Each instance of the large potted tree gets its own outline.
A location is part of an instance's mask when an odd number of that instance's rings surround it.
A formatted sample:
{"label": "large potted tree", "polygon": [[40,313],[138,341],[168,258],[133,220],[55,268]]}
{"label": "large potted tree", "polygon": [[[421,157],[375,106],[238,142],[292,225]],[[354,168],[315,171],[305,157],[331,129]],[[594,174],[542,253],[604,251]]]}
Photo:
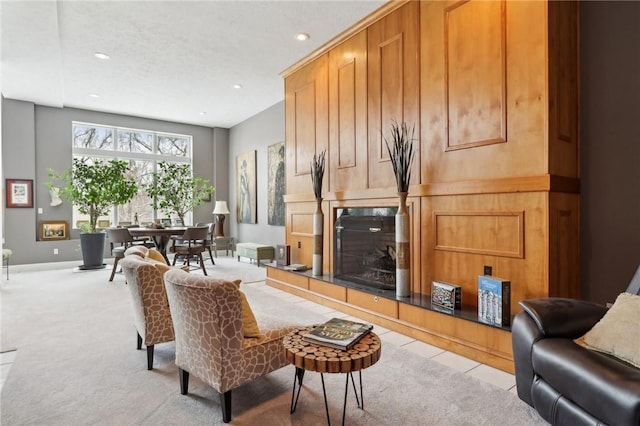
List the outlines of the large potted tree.
{"label": "large potted tree", "polygon": [[214,186],[209,185],[209,180],[198,177],[194,177],[191,172],[191,168],[189,164],[181,164],[175,163],[159,162],[157,171],[153,173],[151,182],[145,186],[146,192],[153,200],[155,210],[160,210],[169,216],[176,215],[182,224],[186,225],[185,218],[186,214],[194,208],[202,204],[206,198],[210,198],[211,195],[215,190]]}
{"label": "large potted tree", "polygon": [[126,176],[130,166],[127,162],[119,160],[102,161],[84,158],[74,158],[72,168],[62,173],[49,169],[49,177],[54,181],[47,184],[50,188],[55,186],[54,182],[59,180],[62,184],[59,193],[62,198],[76,207],[80,213],[89,215],[89,226],[81,230],[80,238],[83,261],[82,269],[96,269],[103,268],[105,233],[97,231],[97,221],[100,216],[108,215],[113,207],[127,203],[136,195],[138,188],[136,181],[131,177]]}

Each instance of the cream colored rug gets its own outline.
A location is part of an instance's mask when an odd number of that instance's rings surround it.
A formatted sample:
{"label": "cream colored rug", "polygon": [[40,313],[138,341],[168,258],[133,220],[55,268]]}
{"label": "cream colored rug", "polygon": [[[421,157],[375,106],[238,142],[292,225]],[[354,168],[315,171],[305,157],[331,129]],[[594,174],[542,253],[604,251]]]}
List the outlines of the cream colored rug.
{"label": "cream colored rug", "polygon": [[[173,362],[174,344],[157,344],[153,371],[146,371],[146,352],[136,350],[136,334],[131,318],[130,294],[120,273],[112,283],[107,282],[110,270],[76,273],[69,269],[12,273],[10,281],[2,283],[0,290],[2,319],[1,348],[17,347],[17,354],[1,393],[1,425],[201,425],[222,424],[218,395],[210,388],[192,376],[189,395],[180,395],[177,370]],[[357,409],[352,391],[347,405],[346,425],[540,425],[544,423],[537,414],[514,394],[458,372],[393,345],[384,343],[380,361],[363,372],[365,410]],[[307,372],[296,413],[289,414],[294,367],[289,366],[233,391],[233,425],[326,425],[320,375]],[[265,269],[229,258],[218,258],[216,266],[206,265],[210,275],[244,279],[243,288],[255,310],[270,313],[305,324],[326,320],[332,313],[309,309],[309,303],[264,286]],[[341,419],[344,390],[344,375],[325,375],[332,422],[337,425]]]}

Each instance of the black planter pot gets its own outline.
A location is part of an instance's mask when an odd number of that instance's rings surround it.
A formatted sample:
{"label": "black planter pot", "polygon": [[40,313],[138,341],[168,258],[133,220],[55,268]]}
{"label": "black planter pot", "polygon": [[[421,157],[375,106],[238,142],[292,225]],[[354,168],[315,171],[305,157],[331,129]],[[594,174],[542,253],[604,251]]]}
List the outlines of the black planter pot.
{"label": "black planter pot", "polygon": [[79,268],[84,270],[89,269],[101,269],[107,266],[103,263],[104,253],[104,248],[106,235],[103,231],[99,233],[81,233],[80,236],[83,264]]}

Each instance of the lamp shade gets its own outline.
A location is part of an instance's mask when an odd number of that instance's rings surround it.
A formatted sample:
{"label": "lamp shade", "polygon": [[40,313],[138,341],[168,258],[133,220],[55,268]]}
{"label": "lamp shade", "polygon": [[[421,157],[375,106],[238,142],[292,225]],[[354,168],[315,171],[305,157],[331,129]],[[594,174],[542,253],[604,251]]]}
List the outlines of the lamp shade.
{"label": "lamp shade", "polygon": [[230,214],[226,201],[216,201],[215,206],[213,212],[213,214],[222,214],[222,215],[226,214]]}

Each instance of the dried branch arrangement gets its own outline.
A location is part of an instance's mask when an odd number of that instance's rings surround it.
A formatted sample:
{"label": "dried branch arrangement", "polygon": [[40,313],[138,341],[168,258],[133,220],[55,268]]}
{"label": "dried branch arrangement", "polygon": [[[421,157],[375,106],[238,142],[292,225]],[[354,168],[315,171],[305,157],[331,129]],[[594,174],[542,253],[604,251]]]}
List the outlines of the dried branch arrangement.
{"label": "dried branch arrangement", "polygon": [[324,150],[318,155],[314,154],[313,159],[311,163],[311,175],[314,193],[316,198],[321,198],[322,190],[322,185],[325,168],[325,158],[326,150]]}
{"label": "dried branch arrangement", "polygon": [[411,176],[411,166],[414,155],[413,147],[415,128],[415,124],[409,128],[405,122],[399,124],[395,121],[391,126],[391,147],[389,139],[384,138],[391,161],[396,180],[398,192],[408,192]]}

